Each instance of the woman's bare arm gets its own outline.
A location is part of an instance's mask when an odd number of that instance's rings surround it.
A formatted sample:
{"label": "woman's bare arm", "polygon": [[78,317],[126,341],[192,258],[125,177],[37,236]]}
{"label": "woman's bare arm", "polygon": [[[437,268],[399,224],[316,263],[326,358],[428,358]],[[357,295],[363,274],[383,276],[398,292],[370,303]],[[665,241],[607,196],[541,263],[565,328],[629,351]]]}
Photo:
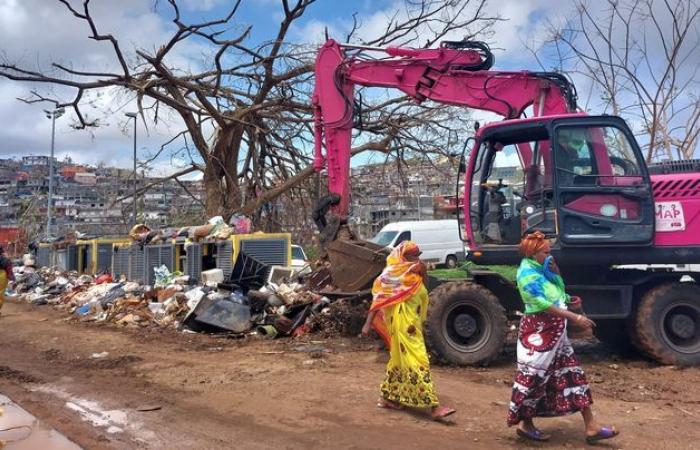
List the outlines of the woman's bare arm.
{"label": "woman's bare arm", "polygon": [[594,322],[586,316],[572,312],[562,308],[553,305],[548,308],[545,311],[550,314],[567,319],[573,322],[583,325],[588,328],[591,328],[595,326]]}

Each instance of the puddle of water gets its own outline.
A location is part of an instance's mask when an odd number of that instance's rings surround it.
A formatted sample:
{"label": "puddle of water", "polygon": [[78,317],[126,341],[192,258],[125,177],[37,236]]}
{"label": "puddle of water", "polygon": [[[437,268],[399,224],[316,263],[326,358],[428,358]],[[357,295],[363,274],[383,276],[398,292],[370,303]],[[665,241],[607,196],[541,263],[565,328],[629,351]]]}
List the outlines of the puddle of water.
{"label": "puddle of water", "polygon": [[0,393],[0,407],[4,411],[0,415],[0,430],[8,430],[0,432],[0,441],[6,441],[6,450],[82,450],[79,446],[55,430],[45,425],[35,417],[8,398]]}
{"label": "puddle of water", "polygon": [[145,441],[155,439],[155,434],[150,431],[143,429],[142,424],[136,421],[130,420],[127,412],[123,410],[106,410],[97,402],[76,397],[57,387],[46,385],[41,385],[32,390],[50,394],[65,401],[66,408],[77,413],[83,421],[88,422],[98,428],[104,428],[108,434],[122,433],[126,431],[138,440]]}

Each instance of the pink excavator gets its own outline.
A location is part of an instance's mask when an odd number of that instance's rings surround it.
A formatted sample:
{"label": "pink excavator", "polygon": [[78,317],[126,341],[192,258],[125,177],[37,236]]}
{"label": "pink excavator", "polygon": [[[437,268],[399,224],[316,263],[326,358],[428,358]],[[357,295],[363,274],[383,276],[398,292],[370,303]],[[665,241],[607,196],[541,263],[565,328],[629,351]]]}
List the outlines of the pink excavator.
{"label": "pink excavator", "polygon": [[[339,288],[348,290],[364,288],[384,262],[380,247],[353,239],[352,232],[341,233],[350,205],[350,157],[355,85],[398,89],[418,102],[429,101],[494,112],[505,119],[479,127],[464,145],[456,185],[460,208],[460,227],[470,260],[480,266],[517,264],[520,258],[516,247],[523,234],[540,229],[553,240],[552,249],[572,294],[583,297],[586,314],[596,320],[598,338],[621,351],[637,350],[658,361],[671,364],[700,364],[700,273],[677,268],[700,263],[700,167],[694,162],[668,162],[647,166],[634,134],[622,118],[607,115],[591,116],[577,110],[575,87],[559,72],[493,71],[494,58],[487,45],[479,42],[444,42],[436,49],[383,48],[348,45],[329,40],[318,52],[313,100],[316,139],[314,164],[317,170],[327,169],[329,196],[323,200],[314,216],[327,244],[334,278]],[[426,338],[431,352],[442,361],[459,364],[486,364],[498,356],[504,345],[509,319],[515,319],[522,306],[514,283],[497,272],[485,269],[471,270],[469,280],[446,282],[432,287]],[[674,265],[675,270],[653,268],[660,264]]]}

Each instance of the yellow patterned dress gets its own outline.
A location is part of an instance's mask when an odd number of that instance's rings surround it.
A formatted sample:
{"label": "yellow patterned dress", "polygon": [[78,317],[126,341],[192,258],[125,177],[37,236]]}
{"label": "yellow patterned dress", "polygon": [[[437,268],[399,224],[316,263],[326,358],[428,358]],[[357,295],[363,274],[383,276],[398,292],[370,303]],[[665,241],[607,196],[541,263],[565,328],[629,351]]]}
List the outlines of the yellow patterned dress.
{"label": "yellow patterned dress", "polygon": [[387,329],[391,342],[390,359],[387,365],[386,377],[380,388],[383,398],[411,407],[433,407],[438,405],[438,400],[432,381],[428,356],[423,338],[422,325],[425,319],[428,305],[428,296],[426,288],[421,284],[418,291],[406,301],[387,307],[384,313]]}
{"label": "yellow patterned dress", "polygon": [[5,291],[8,285],[8,278],[5,270],[4,269],[0,269],[0,310],[1,310],[5,300]]}
{"label": "yellow patterned dress", "polygon": [[424,341],[422,327],[427,314],[428,296],[422,277],[412,270],[416,263],[405,260],[406,253],[419,251],[414,242],[406,241],[396,248],[387,259],[387,267],[374,283],[373,290],[374,299],[369,311],[379,311],[378,318],[374,323],[380,335],[384,336],[389,343],[390,359],[387,365],[386,376],[380,388],[381,394],[384,399],[410,407],[426,408],[438,406],[438,400],[431,376],[428,355]]}

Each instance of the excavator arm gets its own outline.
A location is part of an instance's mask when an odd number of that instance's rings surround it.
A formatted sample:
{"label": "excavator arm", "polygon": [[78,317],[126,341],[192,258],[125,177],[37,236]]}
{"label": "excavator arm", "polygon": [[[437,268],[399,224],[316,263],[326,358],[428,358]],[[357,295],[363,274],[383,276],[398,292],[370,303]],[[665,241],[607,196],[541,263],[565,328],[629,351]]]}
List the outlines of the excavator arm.
{"label": "excavator arm", "polygon": [[[493,112],[509,119],[518,118],[531,105],[536,116],[559,114],[576,111],[576,94],[573,86],[561,74],[547,72],[509,71],[492,71],[493,56],[486,45],[478,42],[444,42],[438,49],[419,49],[395,47],[380,48],[345,45],[329,39],[318,52],[315,69],[316,79],[313,98],[315,137],[314,166],[317,171],[327,168],[329,192],[338,195],[339,200],[332,210],[336,215],[347,216],[350,194],[350,157],[355,85],[391,88],[400,90],[420,103],[426,100]],[[385,59],[366,59],[366,51],[380,51],[389,56]],[[526,145],[520,148],[521,158],[526,159],[529,155],[529,149]]]}

